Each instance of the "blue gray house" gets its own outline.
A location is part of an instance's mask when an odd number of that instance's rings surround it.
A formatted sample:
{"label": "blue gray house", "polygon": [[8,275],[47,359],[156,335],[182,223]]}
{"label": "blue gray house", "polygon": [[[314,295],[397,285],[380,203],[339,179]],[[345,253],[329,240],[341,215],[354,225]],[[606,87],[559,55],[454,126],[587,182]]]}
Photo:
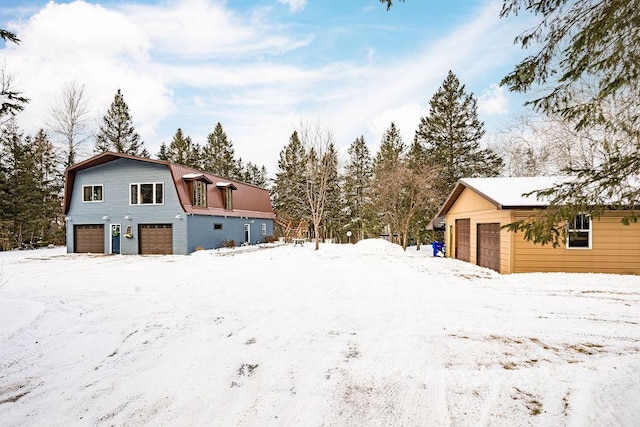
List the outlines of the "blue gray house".
{"label": "blue gray house", "polygon": [[106,152],[67,168],[65,179],[64,213],[67,223],[66,240],[68,253],[143,254],[188,254],[199,248],[207,249],[218,248],[231,239],[238,244],[256,244],[273,234],[274,215],[268,191],[249,184],[233,181],[191,168],[167,162],[118,153]]}

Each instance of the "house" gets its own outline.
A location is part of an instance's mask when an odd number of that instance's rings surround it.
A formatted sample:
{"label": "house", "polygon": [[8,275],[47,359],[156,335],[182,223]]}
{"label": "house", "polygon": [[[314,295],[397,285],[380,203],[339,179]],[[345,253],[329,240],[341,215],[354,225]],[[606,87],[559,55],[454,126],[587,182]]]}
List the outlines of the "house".
{"label": "house", "polygon": [[118,254],[188,254],[199,248],[209,249],[219,247],[227,241],[233,240],[238,244],[254,244],[273,234],[274,215],[268,191],[252,185],[233,181],[181,165],[118,153],[106,152],[69,167],[65,177],[64,212],[67,223],[66,239],[68,252]]}
{"label": "house", "polygon": [[526,240],[523,233],[513,233],[502,227],[508,224],[534,215],[549,204],[544,200],[538,200],[535,195],[525,196],[526,193],[551,187],[565,177],[500,177],[496,178],[468,178],[459,180],[429,227],[444,229],[447,256],[490,268],[502,273],[545,272],[599,272],[603,273],[640,274],[640,222],[625,226],[621,222],[622,217],[630,212],[608,211],[599,219],[593,219],[586,215],[579,215],[568,222],[569,231],[566,243],[560,247],[536,244]]}

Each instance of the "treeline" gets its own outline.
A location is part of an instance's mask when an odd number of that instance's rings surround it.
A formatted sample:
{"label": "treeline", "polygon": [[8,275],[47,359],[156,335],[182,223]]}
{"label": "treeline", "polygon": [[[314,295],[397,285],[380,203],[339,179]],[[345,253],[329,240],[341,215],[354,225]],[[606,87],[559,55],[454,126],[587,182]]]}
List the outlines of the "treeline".
{"label": "treeline", "polygon": [[[363,136],[356,138],[350,145],[346,162],[340,162],[331,130],[305,123],[294,131],[279,156],[278,169],[273,180],[267,180],[265,167],[236,159],[232,143],[218,122],[202,146],[178,129],[169,144],[162,143],[157,158],[207,171],[220,176],[270,188],[274,207],[282,215],[309,223],[312,235],[319,240],[329,238],[342,242],[387,235],[405,247],[412,242],[419,243],[434,237],[427,234],[426,226],[459,178],[466,177],[499,175],[504,162],[493,150],[481,147],[480,141],[484,134],[483,123],[478,120],[476,97],[467,92],[453,72],[450,72],[430,101],[429,115],[420,119],[412,144],[405,144],[396,125],[392,122],[382,137],[378,153],[372,155]],[[61,212],[64,169],[81,157],[82,146],[91,138],[81,132],[84,127],[83,88],[71,84],[65,87],[63,99],[52,115],[55,119],[49,131],[58,141],[54,144],[44,128],[33,136],[25,136],[18,127],[14,118],[6,119],[1,128],[0,145],[0,246],[3,250],[64,243],[64,222]],[[94,137],[93,154],[109,151],[151,157],[134,126],[122,92],[118,90]]]}
{"label": "treeline", "polygon": [[420,119],[413,143],[405,145],[395,124],[391,123],[382,137],[378,152],[373,157],[363,137],[356,138],[348,149],[348,158],[340,174],[338,156],[330,130],[303,123],[291,136],[289,142],[280,153],[277,172],[272,189],[274,208],[288,217],[308,222],[317,241],[329,238],[342,242],[386,235],[405,247],[412,242],[419,244],[436,236],[429,236],[426,227],[457,181],[463,177],[494,176],[499,175],[504,165],[501,157],[491,149],[481,147],[480,141],[484,134],[483,124],[477,117],[477,99],[468,92],[451,70],[443,83],[430,101],[429,115]]}
{"label": "treeline", "polygon": [[[119,152],[142,157],[151,157],[135,128],[121,89],[116,92],[114,99],[94,134],[88,128],[87,111],[84,100],[84,87],[71,83],[66,85],[57,104],[51,107],[47,129],[42,128],[34,135],[25,135],[16,123],[16,115],[20,113],[26,100],[11,104],[13,108],[4,110],[0,117],[0,250],[20,249],[65,244],[65,223],[62,213],[62,207],[65,169],[86,157],[108,151]],[[189,166],[227,178],[241,181],[264,187],[268,185],[265,167],[235,158],[232,142],[228,138],[219,122],[203,146],[194,143],[178,129],[169,146],[163,143],[156,158]],[[92,139],[94,144],[92,153],[88,153],[86,147]],[[15,97],[16,93],[3,89],[3,96],[10,92]],[[1,87],[8,87],[5,80]]]}

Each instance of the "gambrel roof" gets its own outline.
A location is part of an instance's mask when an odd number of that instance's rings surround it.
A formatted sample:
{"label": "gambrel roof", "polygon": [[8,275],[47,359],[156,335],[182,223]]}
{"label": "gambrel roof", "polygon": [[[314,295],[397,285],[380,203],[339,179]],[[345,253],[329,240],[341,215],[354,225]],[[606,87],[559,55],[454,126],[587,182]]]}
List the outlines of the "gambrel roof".
{"label": "gambrel roof", "polygon": [[[65,178],[64,211],[65,215],[69,209],[76,172],[121,159],[126,159],[139,162],[163,165],[169,169],[181,204],[185,212],[189,214],[233,216],[240,217],[275,218],[268,190],[249,184],[231,180],[189,167],[164,161],[134,156],[122,153],[106,152],[71,166],[66,170]],[[218,185],[209,185],[207,192],[207,207],[192,207],[189,182],[197,180],[210,184],[223,182],[233,190],[233,210],[224,210],[224,200]]]}

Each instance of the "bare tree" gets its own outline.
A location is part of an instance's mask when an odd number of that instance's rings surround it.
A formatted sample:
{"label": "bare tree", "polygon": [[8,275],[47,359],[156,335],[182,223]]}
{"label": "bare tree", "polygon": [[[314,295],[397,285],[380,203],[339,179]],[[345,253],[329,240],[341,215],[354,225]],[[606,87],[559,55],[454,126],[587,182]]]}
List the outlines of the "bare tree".
{"label": "bare tree", "polygon": [[299,194],[306,201],[314,228],[315,250],[319,250],[320,228],[324,216],[332,176],[331,171],[337,168],[335,160],[329,153],[334,141],[333,133],[328,129],[317,123],[302,123],[297,131],[299,139],[305,151],[304,175],[299,183],[293,183],[300,189]]}
{"label": "bare tree", "polygon": [[407,158],[402,158],[394,168],[388,168],[381,171],[375,177],[372,188],[373,196],[376,206],[386,223],[390,225],[392,234],[397,233],[399,241],[405,251],[408,244],[409,234],[418,214],[432,207],[435,203],[439,194],[435,186],[439,172],[435,168],[419,167],[412,166]]}
{"label": "bare tree", "polygon": [[3,62],[0,66],[0,124],[6,123],[7,116],[11,117],[24,109],[24,104],[28,103],[28,99],[21,96],[21,93],[14,90],[15,84],[15,75],[7,71],[6,63]]}
{"label": "bare tree", "polygon": [[57,136],[63,148],[65,167],[75,164],[78,155],[83,153],[82,145],[89,139],[90,133],[87,131],[89,119],[89,112],[85,95],[85,86],[73,81],[67,83],[63,86],[61,94],[50,108],[49,113],[49,121],[48,126],[53,134]]}

